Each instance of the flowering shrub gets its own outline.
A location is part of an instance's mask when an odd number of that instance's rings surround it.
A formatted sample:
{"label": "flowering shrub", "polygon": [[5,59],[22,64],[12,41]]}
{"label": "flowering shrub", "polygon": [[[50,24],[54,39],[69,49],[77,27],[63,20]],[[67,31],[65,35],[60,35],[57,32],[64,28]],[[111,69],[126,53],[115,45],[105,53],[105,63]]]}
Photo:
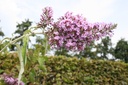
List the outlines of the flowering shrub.
{"label": "flowering shrub", "polygon": [[[116,26],[115,24],[97,23],[90,23],[81,15],[73,15],[73,13],[69,12],[68,12],[63,16],[58,19],[58,21],[54,22],[53,19],[53,12],[51,7],[47,7],[43,9],[43,14],[42,12],[41,18],[39,23],[36,27],[32,27],[24,32],[22,36],[14,40],[10,38],[6,38],[1,41],[0,44],[6,39],[10,40],[9,41],[9,42],[0,52],[1,53],[11,44],[15,44],[17,48],[17,52],[19,57],[20,65],[20,69],[18,79],[15,79],[10,76],[6,75],[2,75],[4,76],[2,77],[6,84],[11,85],[25,85],[19,80],[21,80],[24,69],[27,63],[27,55],[29,37],[33,35],[40,34],[44,33],[46,41],[45,42],[45,53],[46,55],[48,47],[47,40],[49,41],[50,46],[57,49],[64,48],[67,50],[77,51],[81,51],[85,49],[84,48],[92,42],[92,41],[97,40],[105,36],[109,36],[113,34],[112,31]],[[41,57],[38,56],[38,57],[34,59],[37,60],[40,68],[43,69],[47,69],[43,66],[44,64],[44,62],[45,58]],[[23,39],[23,45],[21,46],[18,44],[15,43],[21,39]],[[41,27],[43,28],[41,33],[40,31],[40,33],[34,31]],[[28,67],[30,65],[29,63]],[[34,76],[30,77],[33,78],[33,77]],[[30,60],[29,62],[31,62]]]}
{"label": "flowering shrub", "polygon": [[[95,40],[99,40],[101,38],[105,36],[109,36],[113,34],[112,30],[114,29],[116,25],[109,23],[111,24],[101,23],[90,23],[81,15],[73,15],[73,13],[69,12],[65,13],[65,15],[59,18],[57,22],[53,22],[52,13],[53,12],[51,8],[49,7],[43,9],[46,11],[43,11],[43,15],[41,15],[41,20],[40,22],[41,26],[45,24],[50,25],[48,24],[52,25],[53,29],[48,30],[46,33],[48,35],[48,39],[49,43],[51,46],[51,47],[59,49],[62,48],[64,48],[68,50],[76,51],[80,51],[85,50],[83,49],[93,41]],[[47,19],[48,21],[44,20]]]}

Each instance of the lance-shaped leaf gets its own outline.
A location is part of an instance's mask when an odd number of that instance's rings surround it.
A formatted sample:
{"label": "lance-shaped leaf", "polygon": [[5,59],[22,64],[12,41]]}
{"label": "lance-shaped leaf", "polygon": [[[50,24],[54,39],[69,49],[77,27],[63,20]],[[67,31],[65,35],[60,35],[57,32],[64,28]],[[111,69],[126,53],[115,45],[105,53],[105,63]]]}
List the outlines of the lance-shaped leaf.
{"label": "lance-shaped leaf", "polygon": [[26,65],[27,61],[26,53],[28,44],[29,38],[30,37],[26,36],[23,38],[23,40],[22,53],[22,54],[24,65]]}
{"label": "lance-shaped leaf", "polygon": [[46,57],[44,56],[42,57],[38,57],[39,68],[45,72],[46,72],[45,61],[46,61]]}
{"label": "lance-shaped leaf", "polygon": [[23,59],[22,52],[21,48],[19,44],[16,44],[18,53],[20,64],[20,70],[18,78],[18,85],[19,85],[20,81],[22,77],[22,75],[24,71],[24,63]]}

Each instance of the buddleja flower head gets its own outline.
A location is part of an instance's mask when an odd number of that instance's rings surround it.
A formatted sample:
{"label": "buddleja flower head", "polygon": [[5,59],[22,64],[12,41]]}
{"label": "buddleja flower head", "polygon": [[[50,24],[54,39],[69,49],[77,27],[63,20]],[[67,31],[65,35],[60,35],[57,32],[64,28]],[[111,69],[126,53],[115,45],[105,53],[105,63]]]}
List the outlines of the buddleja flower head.
{"label": "buddleja flower head", "polygon": [[111,24],[101,23],[90,23],[81,15],[73,15],[73,13],[71,12],[66,12],[64,16],[60,17],[57,22],[55,22],[51,25],[55,28],[51,30],[50,30],[45,34],[47,34],[49,39],[49,43],[51,46],[51,47],[59,49],[62,48],[64,48],[68,50],[76,51],[80,51],[85,50],[83,49],[93,41],[95,40],[99,40],[101,38],[105,36],[109,36],[112,35],[112,31],[114,27],[115,29],[115,25],[114,25],[110,23]]}
{"label": "buddleja flower head", "polygon": [[52,24],[53,20],[53,11],[51,7],[45,7],[42,11],[44,12],[41,14],[41,18],[39,24],[40,26],[44,28],[48,25]]}
{"label": "buddleja flower head", "polygon": [[[3,79],[5,84],[10,85],[18,85],[18,79],[17,78],[13,78],[13,77],[6,74],[2,74],[4,75],[1,75],[2,79]],[[21,80],[19,85],[25,85]]]}

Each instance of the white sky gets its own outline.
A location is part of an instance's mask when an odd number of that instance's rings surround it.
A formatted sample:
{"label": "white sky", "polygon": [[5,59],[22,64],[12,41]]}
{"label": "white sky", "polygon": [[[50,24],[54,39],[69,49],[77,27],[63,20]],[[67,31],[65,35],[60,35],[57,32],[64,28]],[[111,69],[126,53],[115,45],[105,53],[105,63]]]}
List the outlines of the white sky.
{"label": "white sky", "polygon": [[114,31],[114,35],[112,38],[112,42],[114,43],[118,41],[119,39],[124,38],[127,40],[128,40],[128,9],[127,11],[128,5],[128,0],[0,0],[0,18],[1,22],[0,23],[0,27],[2,27],[2,31],[4,32],[6,36],[11,37],[11,35],[16,29],[16,25],[18,21],[19,23],[25,20],[25,19],[29,19],[35,23],[39,22],[41,13],[42,13],[42,8],[49,6],[53,8],[54,13],[54,17],[55,19],[63,15],[64,15],[65,12],[70,11],[75,13],[73,14],[83,14],[83,16],[85,16],[89,22],[103,22],[110,23],[108,22],[116,23],[118,24],[117,28]]}

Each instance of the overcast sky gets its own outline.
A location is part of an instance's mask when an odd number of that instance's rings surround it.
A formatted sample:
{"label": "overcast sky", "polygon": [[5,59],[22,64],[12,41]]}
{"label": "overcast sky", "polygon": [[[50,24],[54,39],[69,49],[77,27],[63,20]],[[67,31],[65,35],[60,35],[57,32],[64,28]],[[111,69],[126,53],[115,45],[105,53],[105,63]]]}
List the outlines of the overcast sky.
{"label": "overcast sky", "polygon": [[16,30],[16,26],[17,22],[19,23],[25,20],[25,19],[29,19],[35,23],[39,22],[41,13],[42,13],[42,9],[47,6],[49,6],[53,8],[54,13],[54,17],[55,19],[63,15],[64,15],[65,12],[69,11],[74,13],[75,14],[83,14],[89,22],[103,22],[110,23],[110,22],[119,24],[118,25],[117,27],[114,31],[114,35],[112,38],[112,42],[114,43],[118,41],[119,39],[124,38],[127,40],[128,40],[128,0],[0,0],[0,18],[1,22],[0,23],[0,27],[2,27],[2,31],[4,32],[6,36],[11,37],[11,34]]}

